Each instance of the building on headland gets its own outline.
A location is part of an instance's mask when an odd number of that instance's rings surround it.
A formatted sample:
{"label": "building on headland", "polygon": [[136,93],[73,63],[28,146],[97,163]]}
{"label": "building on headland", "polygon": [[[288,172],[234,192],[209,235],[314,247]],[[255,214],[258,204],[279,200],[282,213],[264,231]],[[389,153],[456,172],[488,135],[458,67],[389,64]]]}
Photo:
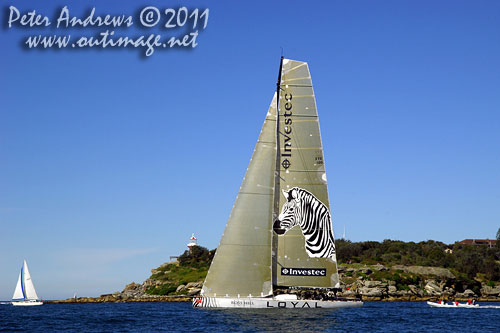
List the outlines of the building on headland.
{"label": "building on headland", "polygon": [[491,248],[496,246],[497,240],[481,239],[466,239],[459,242],[457,244],[468,245],[487,246]]}
{"label": "building on headland", "polygon": [[194,233],[193,233],[189,240],[189,243],[187,245],[190,255],[191,253],[192,247],[194,246],[198,246],[197,239],[194,235]]}

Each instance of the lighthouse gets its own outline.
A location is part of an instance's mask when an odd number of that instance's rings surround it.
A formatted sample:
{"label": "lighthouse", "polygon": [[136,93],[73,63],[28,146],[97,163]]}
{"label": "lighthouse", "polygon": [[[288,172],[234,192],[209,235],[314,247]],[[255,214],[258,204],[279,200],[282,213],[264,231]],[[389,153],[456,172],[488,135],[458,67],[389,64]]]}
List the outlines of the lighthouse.
{"label": "lighthouse", "polygon": [[197,238],[195,237],[194,232],[191,237],[189,239],[189,243],[187,245],[189,252],[190,255],[192,252],[192,247],[194,246],[198,246],[197,242]]}

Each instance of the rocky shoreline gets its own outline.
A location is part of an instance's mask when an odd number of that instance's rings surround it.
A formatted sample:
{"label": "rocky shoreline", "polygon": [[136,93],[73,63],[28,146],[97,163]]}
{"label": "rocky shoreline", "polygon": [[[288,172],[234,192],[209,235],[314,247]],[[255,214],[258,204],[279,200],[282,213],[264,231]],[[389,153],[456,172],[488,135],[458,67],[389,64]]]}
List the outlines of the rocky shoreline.
{"label": "rocky shoreline", "polygon": [[342,265],[338,267],[340,280],[344,282],[341,292],[336,295],[340,297],[358,297],[365,301],[434,301],[439,299],[465,301],[469,299],[474,299],[478,301],[500,301],[500,285],[488,285],[487,281],[473,280],[465,282],[459,279],[448,269],[439,267],[394,265],[389,267],[378,264],[376,265],[358,265],[354,266]]}
{"label": "rocky shoreline", "polygon": [[126,298],[118,297],[114,295],[102,295],[98,297],[85,297],[71,298],[64,300],[52,300],[44,301],[45,304],[51,304],[74,303],[114,303],[137,302],[191,302],[191,297],[177,296],[153,296],[133,298]]}
{"label": "rocky shoreline", "polygon": [[[354,264],[352,265],[339,265],[339,276],[341,283],[341,291],[337,292],[336,297],[344,299],[359,299],[366,301],[436,301],[439,299],[465,301],[469,299],[485,302],[493,302],[500,301],[500,284],[492,285],[485,281],[477,280],[465,281],[458,279],[449,269],[438,267],[395,265],[391,267],[380,265],[366,265]],[[174,296],[147,295],[146,290],[152,286],[159,285],[163,282],[149,278],[144,283],[138,284],[133,282],[126,286],[123,291],[102,295],[98,297],[82,297],[63,300],[48,301],[45,303],[97,303],[120,302],[188,302],[200,293],[202,281],[192,282],[177,286]],[[332,291],[326,294],[316,290],[292,289],[286,289],[281,292],[297,294],[300,298],[329,299],[333,297]]]}

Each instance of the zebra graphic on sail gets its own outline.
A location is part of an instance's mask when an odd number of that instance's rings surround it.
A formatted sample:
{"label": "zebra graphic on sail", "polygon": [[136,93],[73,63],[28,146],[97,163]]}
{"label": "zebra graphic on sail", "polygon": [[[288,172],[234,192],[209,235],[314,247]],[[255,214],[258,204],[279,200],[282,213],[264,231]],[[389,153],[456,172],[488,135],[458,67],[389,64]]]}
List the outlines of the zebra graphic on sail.
{"label": "zebra graphic on sail", "polygon": [[299,224],[305,239],[305,248],[309,257],[322,258],[335,258],[335,252],[334,237],[332,228],[331,217],[329,210],[324,204],[311,193],[304,189],[295,187],[287,191],[282,189],[282,192],[287,201],[283,204],[281,213],[275,221],[273,225],[273,229],[278,235],[282,235]]}

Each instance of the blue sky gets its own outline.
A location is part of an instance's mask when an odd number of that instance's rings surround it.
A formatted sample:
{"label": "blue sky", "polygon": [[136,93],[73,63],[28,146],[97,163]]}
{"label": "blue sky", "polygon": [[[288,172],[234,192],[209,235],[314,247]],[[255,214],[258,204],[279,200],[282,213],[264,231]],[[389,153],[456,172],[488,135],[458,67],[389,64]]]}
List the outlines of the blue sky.
{"label": "blue sky", "polygon": [[[466,238],[493,238],[500,225],[500,3],[496,1],[160,1],[2,1],[0,101],[0,299],[11,298],[23,259],[27,259],[40,296],[47,299],[97,295],[117,291],[131,281],[142,282],[150,275],[150,270],[184,251],[191,233],[195,232],[201,244],[211,249],[217,247],[274,91],[281,49],[286,57],[309,62],[320,118],[334,227],[337,237],[345,230],[352,241],[394,239],[407,241],[438,240],[449,243]],[[199,33],[195,49],[158,50],[150,57],[141,56],[141,49],[28,50],[19,46],[29,34],[67,34],[92,36],[106,29],[102,27],[71,30],[6,27],[10,4],[24,12],[34,10],[51,18],[66,4],[72,14],[81,17],[95,5],[97,14],[136,15],[144,6],[210,8],[208,27]],[[156,32],[168,36],[182,33],[178,30],[132,28],[115,30],[131,36]]]}

